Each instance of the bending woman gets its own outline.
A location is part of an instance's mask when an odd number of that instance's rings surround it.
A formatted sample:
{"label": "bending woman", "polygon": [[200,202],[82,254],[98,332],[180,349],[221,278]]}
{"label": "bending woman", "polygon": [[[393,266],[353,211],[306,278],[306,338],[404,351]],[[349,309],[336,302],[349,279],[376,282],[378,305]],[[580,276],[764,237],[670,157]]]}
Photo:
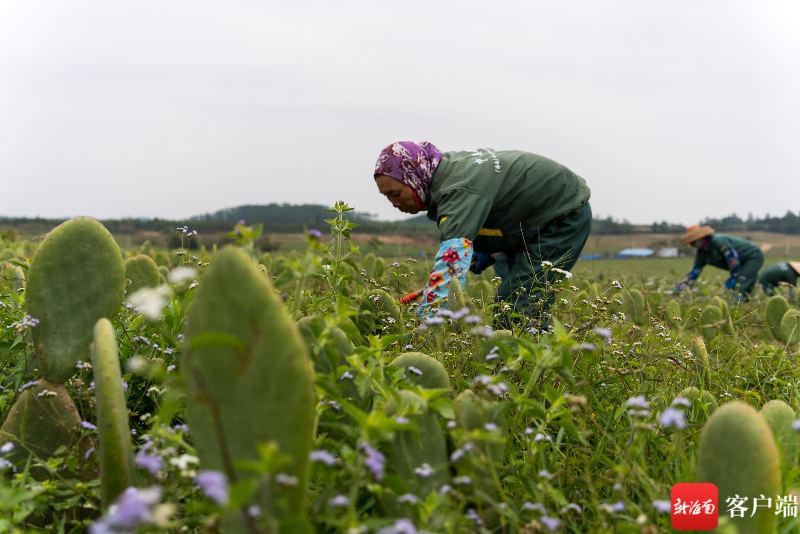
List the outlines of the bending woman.
{"label": "bending woman", "polygon": [[[414,214],[427,210],[427,217],[438,224],[440,247],[421,302],[421,313],[425,314],[433,307],[446,308],[447,288],[451,279],[457,276],[463,287],[468,270],[478,273],[490,265],[493,253],[506,253],[510,272],[497,289],[499,298],[514,305],[518,312],[528,315],[547,311],[552,298],[542,299],[535,293],[548,283],[552,284],[560,275],[558,271],[569,271],[578,259],[590,232],[592,216],[589,204],[590,190],[583,179],[559,163],[538,155],[521,151],[497,151],[486,148],[469,151],[442,152],[430,143],[397,142],[382,150],[375,166],[374,177],[379,190],[401,212]],[[555,268],[543,268],[543,262],[550,262]]]}
{"label": "bending woman", "polygon": [[694,266],[690,272],[677,287],[677,291],[687,288],[694,281],[698,278],[704,266],[709,265],[729,271],[730,276],[725,283],[725,287],[731,290],[738,288],[741,295],[745,296],[751,292],[757,280],[758,273],[764,262],[764,255],[760,248],[752,243],[743,239],[722,234],[716,234],[710,226],[703,226],[693,225],[688,227],[685,234],[680,241],[681,247],[689,244],[697,250]]}

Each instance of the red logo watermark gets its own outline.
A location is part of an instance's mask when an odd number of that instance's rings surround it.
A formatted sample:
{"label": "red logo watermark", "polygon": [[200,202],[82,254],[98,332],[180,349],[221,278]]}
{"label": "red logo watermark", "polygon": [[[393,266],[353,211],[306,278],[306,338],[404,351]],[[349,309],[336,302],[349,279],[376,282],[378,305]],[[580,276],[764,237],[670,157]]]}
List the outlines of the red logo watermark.
{"label": "red logo watermark", "polygon": [[671,493],[671,525],[677,530],[714,530],[718,524],[718,490],[715,484],[709,483],[679,483],[672,486]]}

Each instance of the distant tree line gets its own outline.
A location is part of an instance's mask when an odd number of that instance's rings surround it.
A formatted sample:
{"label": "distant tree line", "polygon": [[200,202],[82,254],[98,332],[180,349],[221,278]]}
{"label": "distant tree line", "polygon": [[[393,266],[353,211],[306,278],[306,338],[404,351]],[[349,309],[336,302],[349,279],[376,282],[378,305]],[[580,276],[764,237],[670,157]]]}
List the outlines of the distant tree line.
{"label": "distant tree line", "polygon": [[749,214],[747,219],[742,219],[735,214],[719,219],[706,218],[701,224],[712,226],[715,230],[728,231],[758,231],[775,232],[787,234],[800,234],[800,214],[795,215],[792,211],[788,211],[783,217],[773,217],[768,214],[762,219],[754,218],[752,214]]}
{"label": "distant tree line", "polygon": [[[154,232],[167,235],[174,234],[177,228],[185,225],[207,236],[229,232],[237,221],[244,220],[248,224],[262,223],[265,234],[299,233],[316,227],[324,232],[327,226],[323,219],[332,218],[334,214],[325,212],[326,206],[308,204],[304,205],[270,204],[241,206],[183,220],[153,219],[121,219],[100,221],[114,234],[134,234],[144,232]],[[423,214],[404,221],[379,221],[374,214],[354,211],[347,214],[348,219],[361,225],[353,232],[426,238],[434,238],[439,234],[436,225]],[[756,219],[751,215],[745,220],[734,214],[720,219],[707,218],[700,224],[712,226],[716,231],[763,231],[790,234],[800,234],[800,217],[790,211],[782,217],[772,217],[768,214],[762,219]],[[619,221],[609,217],[593,219],[592,235],[639,234],[657,234],[684,233],[685,226],[666,222],[655,222],[649,225],[636,225],[624,219]],[[0,218],[0,230],[15,231],[25,235],[37,235],[46,233],[64,221],[59,219],[27,218]]]}

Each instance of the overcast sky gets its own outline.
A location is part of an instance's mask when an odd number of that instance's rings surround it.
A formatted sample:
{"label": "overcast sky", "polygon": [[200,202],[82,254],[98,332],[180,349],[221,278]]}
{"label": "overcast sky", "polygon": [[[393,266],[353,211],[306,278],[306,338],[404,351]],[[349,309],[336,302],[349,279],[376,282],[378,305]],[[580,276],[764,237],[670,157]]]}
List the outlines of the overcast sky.
{"label": "overcast sky", "polygon": [[642,223],[664,220],[688,224],[706,216],[782,214],[800,208],[800,2],[759,0],[445,1],[138,1],[0,1],[0,215],[54,217],[80,215],[108,218],[135,216],[180,218],[242,204],[289,203],[332,203],[339,199],[385,218],[402,218],[374,186],[372,173],[379,150],[396,140],[430,141],[444,151],[483,148],[528,150],[557,160],[588,180],[594,213]]}

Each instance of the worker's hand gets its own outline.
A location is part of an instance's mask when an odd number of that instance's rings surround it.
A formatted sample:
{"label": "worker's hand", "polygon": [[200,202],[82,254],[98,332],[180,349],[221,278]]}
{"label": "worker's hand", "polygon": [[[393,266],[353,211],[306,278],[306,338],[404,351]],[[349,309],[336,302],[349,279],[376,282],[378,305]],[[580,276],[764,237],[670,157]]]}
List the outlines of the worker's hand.
{"label": "worker's hand", "polygon": [[480,274],[487,268],[495,263],[495,258],[491,254],[476,252],[474,252],[472,260],[470,266],[470,271],[476,274]]}
{"label": "worker's hand", "polygon": [[730,277],[726,280],[725,285],[725,287],[730,290],[733,290],[737,281],[737,277]]}

